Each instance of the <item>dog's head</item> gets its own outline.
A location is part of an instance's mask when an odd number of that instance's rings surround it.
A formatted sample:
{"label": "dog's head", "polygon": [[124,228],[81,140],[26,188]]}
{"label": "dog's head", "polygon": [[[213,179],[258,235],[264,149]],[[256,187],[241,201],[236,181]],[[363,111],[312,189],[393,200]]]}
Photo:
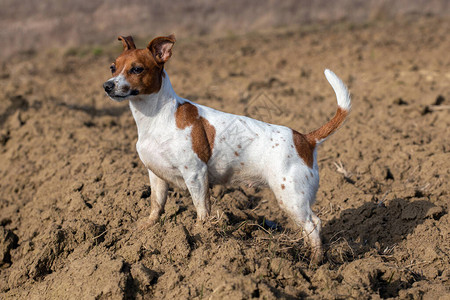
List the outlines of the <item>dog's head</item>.
{"label": "dog's head", "polygon": [[172,48],[175,42],[174,34],[168,36],[158,37],[152,40],[145,49],[137,49],[131,36],[125,37],[121,36],[118,38],[123,44],[123,52],[110,67],[113,77],[104,83],[103,87],[108,96],[114,100],[119,102],[135,96],[155,93],[159,91],[161,87],[164,65],[172,55]]}

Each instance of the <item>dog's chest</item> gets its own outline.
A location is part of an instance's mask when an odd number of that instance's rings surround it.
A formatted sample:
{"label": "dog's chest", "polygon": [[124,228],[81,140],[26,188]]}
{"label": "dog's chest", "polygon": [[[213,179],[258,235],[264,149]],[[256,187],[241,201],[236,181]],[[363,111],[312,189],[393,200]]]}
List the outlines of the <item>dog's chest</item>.
{"label": "dog's chest", "polygon": [[174,152],[173,139],[165,139],[158,136],[153,136],[149,135],[144,138],[139,138],[136,148],[140,158],[145,167],[161,178],[178,186],[181,185],[176,182],[182,181],[182,176],[179,167],[182,163],[180,156]]}
{"label": "dog's chest", "polygon": [[181,147],[178,140],[182,137],[175,127],[175,122],[172,116],[172,112],[169,110],[165,113],[150,119],[145,115],[136,110],[132,110],[138,129],[138,140],[136,144],[136,149],[142,162],[145,166],[159,177],[180,187],[178,182],[182,182],[182,175],[180,171],[180,165],[182,165],[183,159],[179,154]]}

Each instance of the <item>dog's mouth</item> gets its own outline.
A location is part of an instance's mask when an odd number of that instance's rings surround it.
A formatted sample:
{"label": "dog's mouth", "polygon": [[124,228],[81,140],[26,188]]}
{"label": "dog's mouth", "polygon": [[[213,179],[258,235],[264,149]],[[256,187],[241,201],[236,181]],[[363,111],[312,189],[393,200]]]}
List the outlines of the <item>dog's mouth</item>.
{"label": "dog's mouth", "polygon": [[130,90],[128,94],[124,95],[120,94],[117,94],[113,92],[109,93],[107,93],[110,98],[117,101],[122,101],[128,98],[139,95],[139,90],[133,89],[131,90]]}

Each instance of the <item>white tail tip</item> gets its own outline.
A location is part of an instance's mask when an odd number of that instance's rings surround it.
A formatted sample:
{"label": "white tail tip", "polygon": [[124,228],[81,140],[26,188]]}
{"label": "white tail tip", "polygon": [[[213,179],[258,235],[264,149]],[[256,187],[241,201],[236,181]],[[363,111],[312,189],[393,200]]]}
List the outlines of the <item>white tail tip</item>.
{"label": "white tail tip", "polygon": [[349,111],[351,107],[351,102],[350,95],[347,88],[340,78],[333,72],[329,69],[325,69],[324,73],[328,81],[332,87],[336,95],[337,99],[338,106],[345,110]]}

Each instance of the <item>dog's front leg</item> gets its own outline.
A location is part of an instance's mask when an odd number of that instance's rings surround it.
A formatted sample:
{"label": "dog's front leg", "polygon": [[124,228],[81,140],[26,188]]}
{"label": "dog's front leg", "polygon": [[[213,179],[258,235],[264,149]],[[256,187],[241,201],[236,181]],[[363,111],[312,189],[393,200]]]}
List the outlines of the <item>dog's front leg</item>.
{"label": "dog's front leg", "polygon": [[183,175],[186,185],[190,193],[197,211],[197,221],[203,222],[210,214],[210,205],[209,186],[207,170],[207,166],[205,165],[199,169],[191,171],[193,172],[186,171]]}
{"label": "dog's front leg", "polygon": [[168,187],[168,183],[154,174],[152,171],[148,170],[151,188],[151,212],[149,217],[144,222],[143,226],[145,227],[150,226],[156,223],[163,212],[165,204],[167,199]]}

